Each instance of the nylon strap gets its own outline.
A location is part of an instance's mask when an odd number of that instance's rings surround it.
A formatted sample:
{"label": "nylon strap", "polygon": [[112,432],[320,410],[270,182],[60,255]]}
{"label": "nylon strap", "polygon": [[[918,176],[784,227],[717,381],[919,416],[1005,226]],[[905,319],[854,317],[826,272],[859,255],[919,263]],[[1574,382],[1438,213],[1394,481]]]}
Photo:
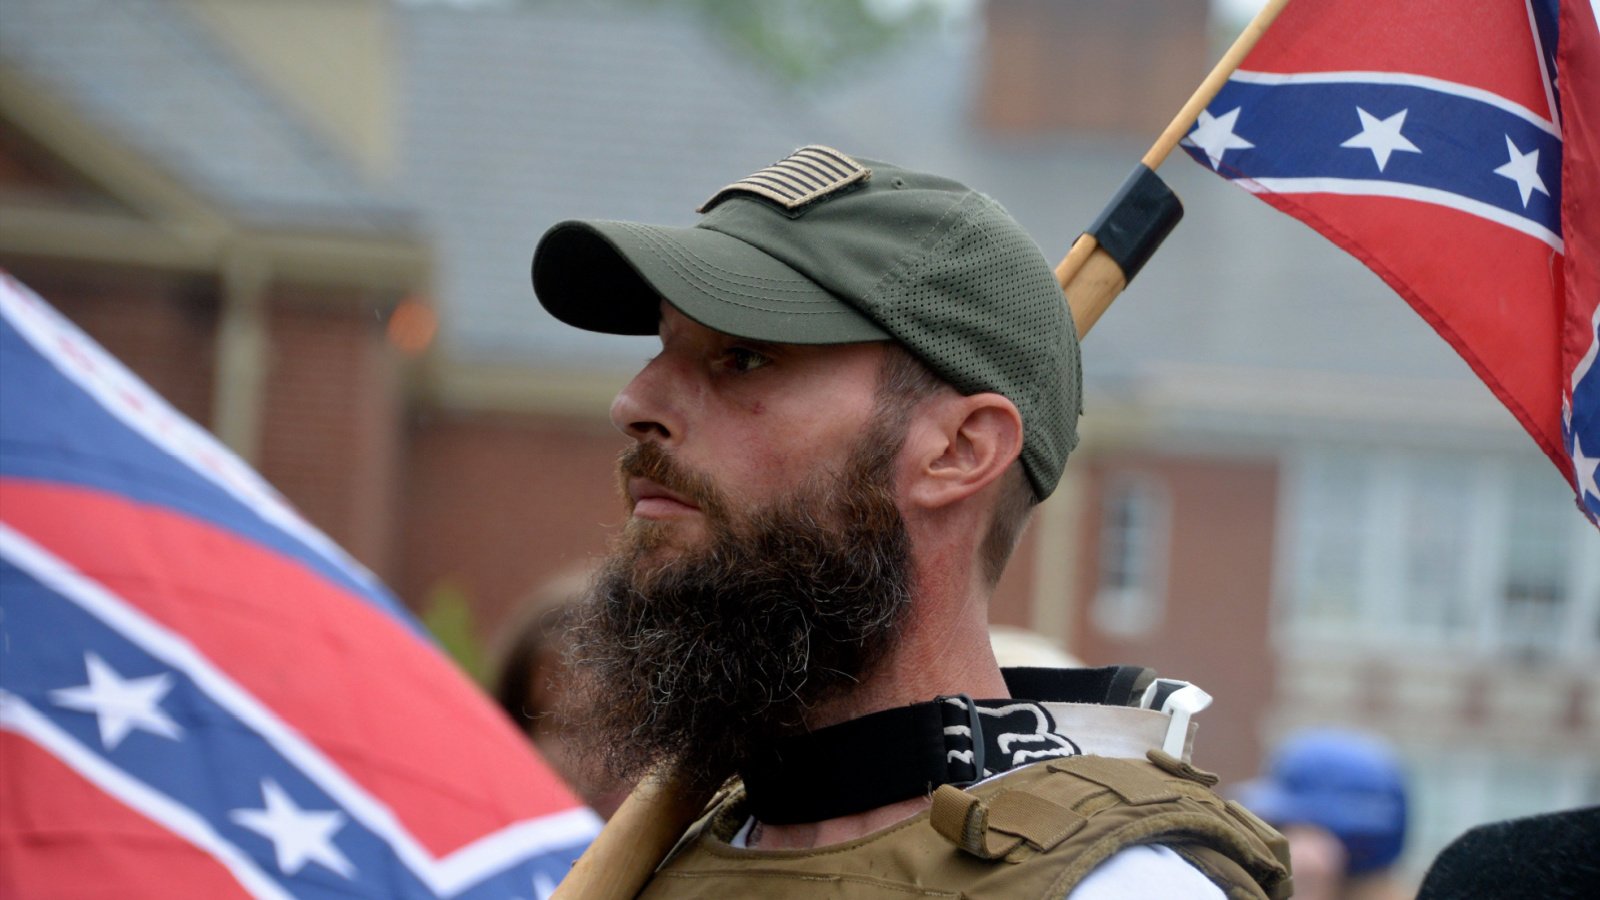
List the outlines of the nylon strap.
{"label": "nylon strap", "polygon": [[941,785],[966,785],[1028,763],[1093,755],[1138,758],[1162,746],[1171,718],[1162,712],[1120,705],[1137,699],[1154,676],[1147,668],[1116,666],[1081,670],[1005,669],[1014,698],[974,701],[960,695],[883,711],[786,739],[756,756],[740,769],[752,816],[768,825],[823,821],[930,794]]}

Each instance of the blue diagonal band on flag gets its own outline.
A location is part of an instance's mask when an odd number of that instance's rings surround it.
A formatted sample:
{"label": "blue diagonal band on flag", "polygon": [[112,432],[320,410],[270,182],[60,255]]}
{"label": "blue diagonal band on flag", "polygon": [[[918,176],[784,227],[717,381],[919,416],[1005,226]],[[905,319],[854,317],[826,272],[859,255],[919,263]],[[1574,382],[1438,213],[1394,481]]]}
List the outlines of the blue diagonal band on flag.
{"label": "blue diagonal band on flag", "polygon": [[1589,328],[1595,339],[1573,374],[1571,406],[1565,412],[1563,428],[1566,451],[1573,461],[1575,480],[1579,501],[1592,520],[1600,524],[1600,467],[1595,462],[1600,459],[1600,367],[1595,356],[1600,350],[1600,310],[1597,310]]}
{"label": "blue diagonal band on flag", "polygon": [[[262,783],[270,778],[303,810],[337,811],[343,820],[331,842],[355,869],[398,871],[391,850],[257,734],[242,725],[191,680],[5,560],[0,560],[0,583],[6,588],[5,614],[11,645],[8,664],[16,667],[5,688],[79,744],[165,798],[199,816],[226,843],[255,858],[257,868],[295,897],[348,897],[351,880],[307,862],[292,879],[277,870],[272,843],[229,818],[231,812],[263,807]],[[84,660],[90,653],[128,680],[165,676],[171,683],[159,706],[182,731],[177,739],[135,728],[111,748],[102,739],[96,714],[66,707],[52,700],[53,693],[85,684]],[[404,883],[390,882],[398,897],[425,897],[433,895],[414,879]],[[211,771],[211,778],[194,778],[199,771]]]}
{"label": "blue diagonal band on flag", "polygon": [[[391,815],[364,798],[359,810],[336,795],[350,791],[311,774],[304,762],[286,754],[283,738],[271,739],[240,716],[239,699],[225,700],[206,665],[174,636],[161,635],[153,647],[150,635],[106,615],[119,602],[108,594],[95,600],[93,586],[63,591],[63,581],[80,578],[7,527],[0,524],[0,608],[7,634],[3,727],[19,731],[104,788],[121,787],[119,798],[213,855],[246,885],[274,886],[288,897],[376,896],[406,898],[528,896],[536,882],[555,884],[588,837],[578,836],[567,850],[553,845],[542,855],[483,870],[466,882],[448,874],[401,832]],[[304,815],[338,818],[321,853],[294,859],[293,872],[280,870],[277,842],[241,822],[241,814],[269,809],[266,790],[277,791]],[[136,717],[147,724],[120,728],[108,739],[101,714],[63,696],[94,680],[85,663],[91,659],[125,683],[164,681],[160,696]],[[133,711],[113,703],[105,714],[126,719]],[[385,873],[380,883],[354,879],[364,871]],[[152,717],[167,721],[166,727],[149,726]],[[85,768],[111,774],[98,780]]]}
{"label": "blue diagonal band on flag", "polygon": [[[1381,192],[1383,184],[1396,186],[1396,196],[1406,196],[1405,188],[1455,197],[1559,237],[1561,142],[1548,123],[1542,125],[1501,105],[1415,85],[1361,81],[1264,83],[1230,79],[1208,109],[1213,116],[1240,110],[1232,132],[1255,146],[1225,152],[1219,171],[1229,177],[1257,180],[1326,179],[1372,183],[1371,193]],[[1383,120],[1405,110],[1403,136],[1417,151],[1391,152],[1380,171],[1373,151],[1344,145],[1364,129],[1358,109]],[[1495,172],[1512,161],[1512,146],[1522,156],[1538,153],[1536,170],[1542,177],[1541,187],[1524,196],[1516,179]],[[1186,144],[1185,149],[1199,161],[1208,162],[1200,149]]]}
{"label": "blue diagonal band on flag", "polygon": [[1559,44],[1559,0],[1530,0],[1529,5],[1534,35],[1538,45],[1545,86],[1550,95],[1552,109],[1559,109],[1560,89],[1556,57]]}
{"label": "blue diagonal band on flag", "polygon": [[[278,873],[271,842],[231,820],[232,811],[262,808],[262,780],[275,782],[303,810],[336,810],[344,821],[333,838],[334,845],[356,870],[399,871],[392,850],[257,733],[247,728],[194,681],[5,560],[0,560],[0,580],[6,591],[6,625],[11,641],[11,672],[5,687],[76,741],[151,789],[202,818],[221,839],[257,858],[259,867],[297,897],[348,897],[351,881],[308,862],[292,880]],[[134,729],[109,749],[99,733],[98,716],[54,702],[52,693],[86,683],[83,661],[91,653],[125,679],[166,675],[171,683],[159,706],[181,730],[176,738]],[[433,897],[417,880],[389,883],[397,897]],[[211,772],[211,778],[194,778],[194,772]]]}

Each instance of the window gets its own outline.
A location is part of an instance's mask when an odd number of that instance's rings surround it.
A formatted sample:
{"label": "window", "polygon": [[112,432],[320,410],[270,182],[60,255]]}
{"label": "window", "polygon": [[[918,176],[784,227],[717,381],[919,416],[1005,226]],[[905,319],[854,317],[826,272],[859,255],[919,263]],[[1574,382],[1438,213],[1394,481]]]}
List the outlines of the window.
{"label": "window", "polygon": [[1443,847],[1474,825],[1552,811],[1600,803],[1600,769],[1586,757],[1557,754],[1531,754],[1525,750],[1498,750],[1460,746],[1412,752],[1407,767],[1411,812],[1403,865],[1416,874],[1424,870]]}
{"label": "window", "polygon": [[1316,513],[1299,518],[1302,531],[1299,588],[1295,595],[1296,613],[1305,621],[1349,625],[1360,619],[1369,499],[1369,469],[1359,458],[1345,455],[1317,457],[1309,477],[1302,477],[1303,507]]}
{"label": "window", "polygon": [[1095,625],[1108,634],[1130,636],[1146,633],[1157,624],[1162,616],[1169,513],[1167,493],[1156,479],[1147,477],[1115,476],[1107,482],[1102,499],[1099,547],[1098,585],[1092,609]]}
{"label": "window", "polygon": [[1468,527],[1474,513],[1473,466],[1465,460],[1447,458],[1399,465],[1390,475],[1403,536],[1396,553],[1399,570],[1399,591],[1404,600],[1392,607],[1396,624],[1410,632],[1443,635],[1459,633],[1470,619],[1469,567],[1463,565],[1471,551]]}
{"label": "window", "polygon": [[1575,574],[1565,533],[1574,512],[1561,484],[1551,479],[1535,479],[1532,472],[1521,470],[1513,474],[1509,499],[1509,522],[1503,554],[1504,562],[1495,594],[1501,621],[1500,634],[1503,647],[1519,655],[1537,655],[1559,646],[1569,607],[1576,605],[1572,596]]}
{"label": "window", "polygon": [[1559,655],[1574,659],[1592,655],[1600,646],[1600,537],[1574,508],[1569,491],[1552,467],[1536,459],[1318,448],[1293,459],[1288,467],[1283,518],[1287,537],[1279,626],[1293,638],[1361,645],[1393,644],[1473,647],[1524,658]]}

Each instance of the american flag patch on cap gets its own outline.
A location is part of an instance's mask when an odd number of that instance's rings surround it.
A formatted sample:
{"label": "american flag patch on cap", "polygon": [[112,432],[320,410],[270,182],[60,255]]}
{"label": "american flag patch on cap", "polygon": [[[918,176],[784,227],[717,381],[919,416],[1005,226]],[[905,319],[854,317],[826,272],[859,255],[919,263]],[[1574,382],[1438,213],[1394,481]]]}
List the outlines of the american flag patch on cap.
{"label": "american flag patch on cap", "polygon": [[724,187],[698,208],[698,212],[704,213],[729,196],[739,193],[753,194],[777,204],[787,210],[794,210],[869,178],[872,171],[844,154],[826,146],[808,145],[772,165]]}

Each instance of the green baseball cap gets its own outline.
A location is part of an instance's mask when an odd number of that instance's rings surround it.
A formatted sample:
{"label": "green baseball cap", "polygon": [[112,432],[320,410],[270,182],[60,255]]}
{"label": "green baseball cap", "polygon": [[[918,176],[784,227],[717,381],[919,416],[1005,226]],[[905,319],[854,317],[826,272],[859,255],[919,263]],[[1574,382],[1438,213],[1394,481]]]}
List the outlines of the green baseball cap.
{"label": "green baseball cap", "polygon": [[1016,404],[1024,424],[1023,466],[1040,500],[1052,493],[1077,438],[1076,424],[1081,408],[1081,364],[1076,330],[1050,266],[1030,236],[994,200],[949,179],[867,159],[858,161],[829,147],[809,146],[720,190],[698,210],[704,215],[691,228],[596,220],[565,220],[544,233],[533,254],[532,281],[538,300],[555,318],[582,329],[624,335],[656,335],[662,298],[698,324],[738,337],[775,343],[828,344],[896,340],[960,393],[998,392]]}

